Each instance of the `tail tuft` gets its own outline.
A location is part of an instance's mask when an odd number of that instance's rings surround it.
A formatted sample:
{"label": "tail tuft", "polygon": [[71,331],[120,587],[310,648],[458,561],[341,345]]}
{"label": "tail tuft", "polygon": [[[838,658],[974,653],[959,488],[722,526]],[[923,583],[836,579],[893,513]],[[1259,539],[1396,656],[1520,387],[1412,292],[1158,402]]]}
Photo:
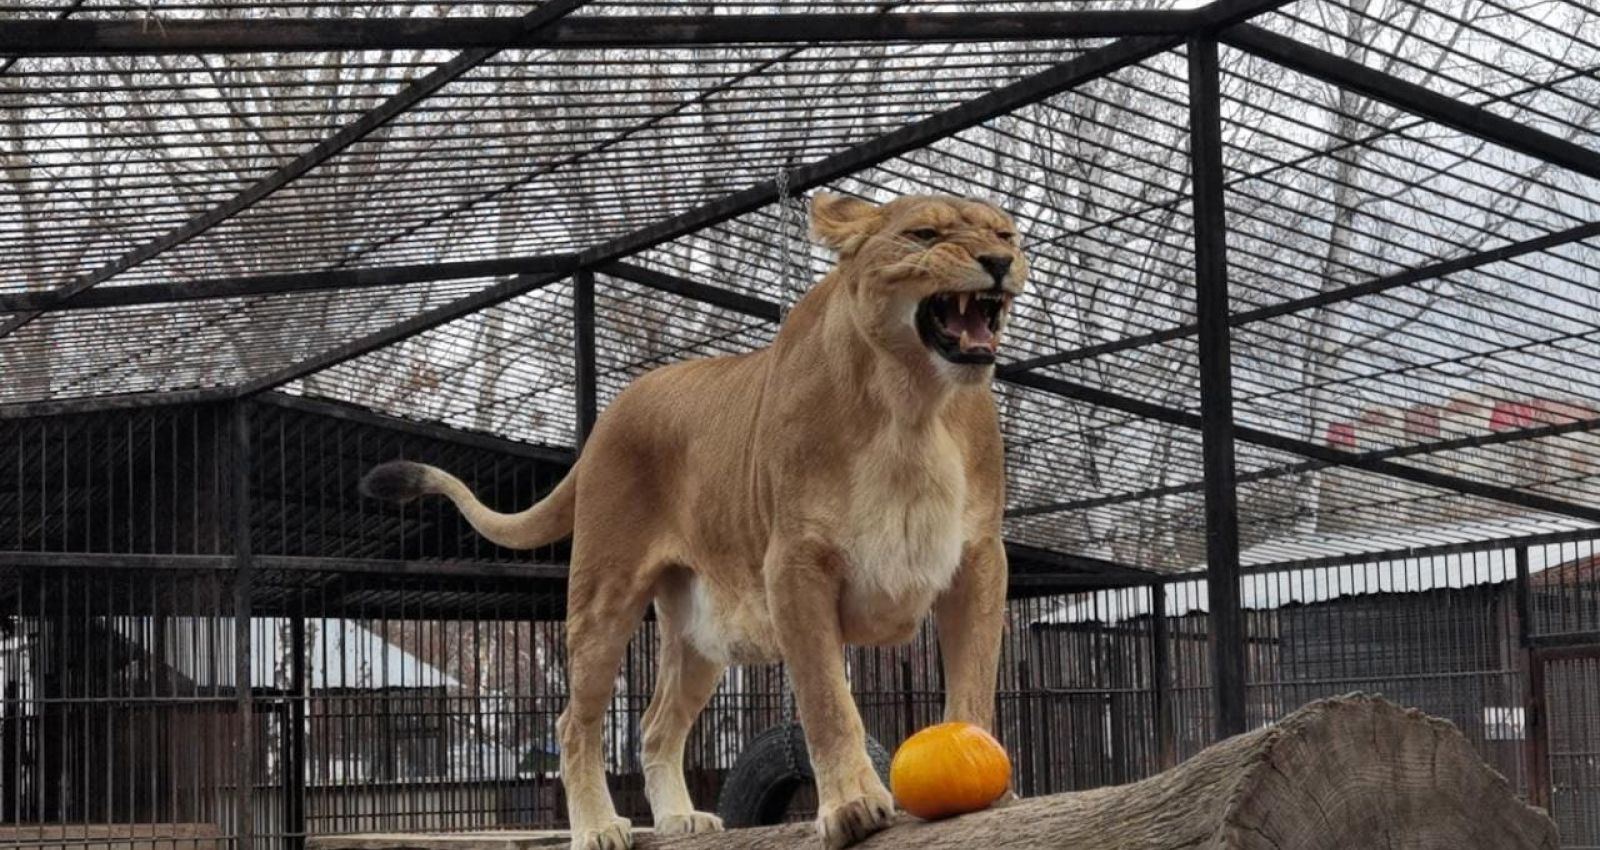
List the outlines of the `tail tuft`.
{"label": "tail tuft", "polygon": [[369,471],[362,479],[359,486],[361,492],[367,496],[387,501],[402,503],[410,501],[426,493],[428,466],[408,461],[391,461],[380,464]]}
{"label": "tail tuft", "polygon": [[372,468],[360,481],[359,490],[367,496],[393,502],[408,502],[422,495],[437,494],[449,498],[477,531],[496,544],[515,549],[528,549],[544,545],[572,534],[575,502],[576,475],[569,473],[546,497],[525,510],[517,513],[500,513],[485,506],[464,482],[442,469],[420,463],[405,461],[390,461]]}

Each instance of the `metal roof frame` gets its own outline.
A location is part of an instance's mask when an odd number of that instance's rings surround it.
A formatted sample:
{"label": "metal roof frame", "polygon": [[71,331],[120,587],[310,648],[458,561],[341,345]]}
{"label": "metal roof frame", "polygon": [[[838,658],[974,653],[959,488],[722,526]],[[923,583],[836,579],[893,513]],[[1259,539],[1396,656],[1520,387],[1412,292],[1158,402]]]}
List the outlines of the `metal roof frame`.
{"label": "metal roof frame", "polygon": [[[477,49],[465,51],[367,112],[326,139],[235,196],[189,220],[181,226],[126,253],[92,273],[59,288],[53,295],[64,301],[197,236],[277,191],[410,109],[441,88],[494,55],[494,49]],[[509,29],[515,32],[537,31],[581,6],[586,0],[553,0],[529,13]],[[0,339],[38,316],[40,311],[26,311],[0,324]],[[74,26],[77,22],[63,18],[42,22],[45,27]],[[8,22],[5,32],[14,33],[29,29],[20,22]]]}
{"label": "metal roof frame", "polygon": [[[1138,37],[1120,40],[1013,85],[806,166],[789,171],[784,182],[792,196],[1035,101],[1099,77],[1173,46],[1175,39]],[[556,281],[560,276],[528,276],[448,305],[417,321],[408,321],[321,356],[304,361],[240,387],[244,395],[283,384],[442,323]],[[730,219],[783,199],[776,180],[763,182],[671,219],[644,228],[582,253],[579,264],[594,268],[636,253],[660,243]],[[1283,0],[1247,0],[1263,6],[1274,5]],[[1236,0],[1220,0],[1219,6]]]}
{"label": "metal roof frame", "polygon": [[[851,40],[993,40],[1125,34],[1129,37],[1010,87],[789,173],[790,192],[801,192],[1098,77],[1173,45],[1176,34],[1211,33],[1224,42],[1580,173],[1600,176],[1600,154],[1243,22],[1281,4],[1282,0],[1228,0],[1198,10],[958,14],[684,17],[572,19],[581,2],[549,3],[526,16],[508,32],[505,19],[407,20],[267,20],[241,27],[230,21],[182,21],[156,28],[129,22],[56,20],[10,23],[0,55],[81,55],[207,51],[465,46],[450,39],[477,38],[486,42],[446,64],[248,190],[89,276],[52,292],[0,296],[0,311],[20,314],[0,326],[0,337],[46,310],[78,309],[514,274],[514,279],[231,390],[235,398],[260,392],[585,268],[599,267],[618,277],[767,319],[777,316],[777,305],[614,260],[656,243],[777,201],[775,180],[581,254],[259,276],[125,287],[80,295],[98,283],[183,242],[259,200],[376,129],[504,47],[718,44],[736,41],[803,42],[849,36]],[[1364,296],[1599,235],[1600,223],[1589,224],[1226,318],[1230,327]],[[1024,373],[1117,350],[1187,337],[1199,326],[1187,326],[1005,365],[1002,379],[1187,426],[1191,415]],[[1594,520],[1599,511],[1386,463],[1380,452],[1357,458],[1280,436],[1251,432],[1246,440],[1301,455],[1323,465],[1355,465],[1412,480]],[[1589,430],[1569,425],[1551,433]]]}
{"label": "metal roof frame", "polygon": [[102,56],[293,51],[396,50],[498,50],[512,48],[576,49],[746,44],[800,45],[823,41],[896,42],[1024,41],[1145,36],[1184,36],[1210,25],[1212,17],[1200,9],[1081,9],[1072,11],[981,13],[660,15],[571,17],[509,33],[504,18],[321,18],[256,20],[242,26],[236,20],[200,19],[171,21],[156,29],[138,21],[88,20],[18,21],[0,32],[0,56]]}

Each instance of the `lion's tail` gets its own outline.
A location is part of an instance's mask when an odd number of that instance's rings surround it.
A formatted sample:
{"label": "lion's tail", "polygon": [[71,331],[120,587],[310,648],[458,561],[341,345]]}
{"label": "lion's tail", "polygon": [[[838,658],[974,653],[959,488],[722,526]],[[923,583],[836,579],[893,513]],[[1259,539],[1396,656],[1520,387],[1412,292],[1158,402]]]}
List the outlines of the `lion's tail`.
{"label": "lion's tail", "polygon": [[573,531],[576,484],[575,470],[571,472],[545,497],[524,511],[508,514],[491,510],[478,500],[463,481],[439,468],[409,461],[391,461],[376,466],[365,475],[360,484],[360,491],[371,497],[402,503],[427,494],[444,495],[452,500],[472,526],[481,534],[496,544],[513,549],[529,549],[550,543],[570,535]]}

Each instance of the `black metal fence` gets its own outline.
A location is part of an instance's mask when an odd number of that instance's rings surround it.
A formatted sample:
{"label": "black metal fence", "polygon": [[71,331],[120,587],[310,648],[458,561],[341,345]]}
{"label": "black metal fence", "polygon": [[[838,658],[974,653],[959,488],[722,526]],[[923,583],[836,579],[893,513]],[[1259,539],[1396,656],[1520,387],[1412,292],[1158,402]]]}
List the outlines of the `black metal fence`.
{"label": "black metal fence", "polygon": [[[273,399],[242,418],[205,405],[0,421],[0,688],[0,837],[30,846],[296,847],[305,835],[382,830],[442,830],[562,824],[554,722],[565,701],[562,547],[521,554],[486,545],[441,503],[388,507],[355,495],[360,469],[400,455],[448,465],[499,507],[523,504],[558,480],[565,455],[289,399]],[[1263,724],[1313,699],[1360,689],[1451,719],[1518,791],[1551,809],[1570,848],[1600,845],[1600,542],[1568,533],[1247,570],[1241,581],[1249,723]],[[1215,739],[1207,583],[1180,575],[1151,585],[1018,597],[1011,600],[998,695],[997,731],[1013,753],[1016,788],[1026,796],[1133,781],[1188,757]],[[888,748],[941,716],[942,677],[930,628],[907,647],[851,650],[848,669],[869,732]],[[750,738],[785,718],[783,675],[775,666],[731,670],[688,744],[690,786],[700,806],[713,807],[721,778]],[[646,819],[638,761],[639,724],[652,684],[656,636],[647,622],[627,654],[605,731],[619,809]],[[250,531],[247,564],[232,545],[241,515]],[[239,457],[251,460],[246,478],[231,473]]]}

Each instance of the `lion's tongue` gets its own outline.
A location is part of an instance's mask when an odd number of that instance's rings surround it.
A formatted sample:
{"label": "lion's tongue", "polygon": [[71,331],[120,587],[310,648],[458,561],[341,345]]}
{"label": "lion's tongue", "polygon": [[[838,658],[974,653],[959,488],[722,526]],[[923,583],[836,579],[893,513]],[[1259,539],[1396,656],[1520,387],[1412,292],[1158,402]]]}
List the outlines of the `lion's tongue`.
{"label": "lion's tongue", "polygon": [[987,318],[982,310],[974,303],[969,303],[965,311],[947,311],[944,321],[945,331],[951,336],[960,339],[960,347],[963,352],[981,350],[993,353],[996,349],[996,341],[989,327]]}

